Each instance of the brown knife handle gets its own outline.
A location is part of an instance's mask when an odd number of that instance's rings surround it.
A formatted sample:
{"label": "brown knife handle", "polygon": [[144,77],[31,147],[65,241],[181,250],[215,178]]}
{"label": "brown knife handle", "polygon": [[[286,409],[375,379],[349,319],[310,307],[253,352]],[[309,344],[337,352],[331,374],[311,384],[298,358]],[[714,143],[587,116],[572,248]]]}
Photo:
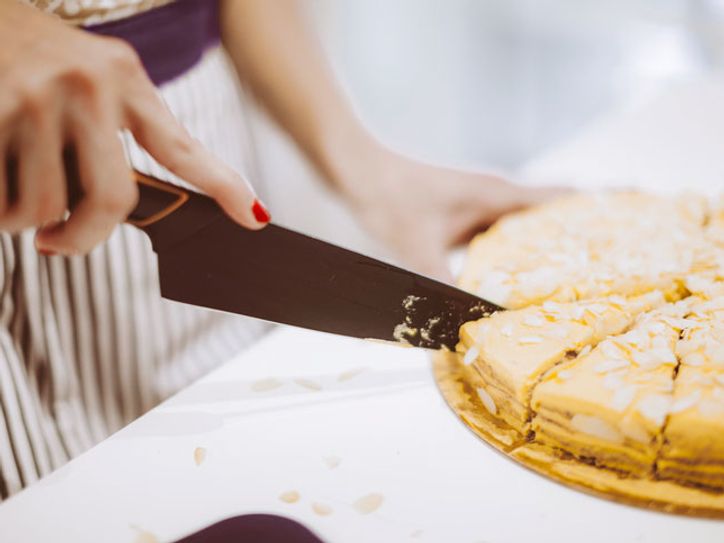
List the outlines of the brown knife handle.
{"label": "brown knife handle", "polygon": [[186,203],[189,199],[189,192],[182,188],[134,170],[133,174],[139,188],[139,198],[136,207],[129,215],[126,220],[129,224],[142,228],[149,226],[165,218]]}
{"label": "brown knife handle", "polygon": [[[127,217],[126,222],[140,228],[149,226],[163,219],[178,209],[189,200],[191,194],[187,190],[149,175],[142,173],[132,169],[132,176],[138,185],[139,197],[135,208]],[[75,154],[71,149],[64,151],[64,164],[67,178],[68,198],[69,206],[71,210],[79,203],[83,196],[83,191],[80,185],[80,174]]]}

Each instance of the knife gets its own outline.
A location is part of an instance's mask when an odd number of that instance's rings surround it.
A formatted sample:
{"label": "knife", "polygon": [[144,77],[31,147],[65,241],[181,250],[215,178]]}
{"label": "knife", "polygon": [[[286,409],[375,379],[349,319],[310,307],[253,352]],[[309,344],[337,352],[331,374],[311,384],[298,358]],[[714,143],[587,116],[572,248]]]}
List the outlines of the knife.
{"label": "knife", "polygon": [[[245,229],[231,220],[213,199],[133,170],[139,190],[139,202],[126,220],[147,234],[158,259],[161,293],[167,299],[314,330],[355,337],[397,342],[424,348],[454,350],[459,340],[458,329],[464,322],[485,317],[503,308],[452,286],[271,223],[259,231]],[[77,170],[73,161],[65,161],[70,187],[77,186]],[[82,196],[71,188],[70,202]]]}

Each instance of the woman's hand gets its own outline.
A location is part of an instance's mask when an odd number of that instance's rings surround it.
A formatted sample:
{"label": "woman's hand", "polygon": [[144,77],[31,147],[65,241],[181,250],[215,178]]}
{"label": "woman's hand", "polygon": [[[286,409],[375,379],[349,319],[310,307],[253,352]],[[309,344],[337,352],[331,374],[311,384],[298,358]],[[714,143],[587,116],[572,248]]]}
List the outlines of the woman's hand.
{"label": "woman's hand", "polygon": [[336,186],[340,187],[366,227],[395,251],[403,261],[421,273],[446,280],[450,279],[447,267],[447,253],[454,245],[468,240],[470,236],[491,224],[503,214],[535,204],[568,191],[561,188],[533,188],[520,186],[493,175],[460,171],[421,163],[378,147],[366,154],[358,154],[352,168],[343,168],[348,173],[337,178]]}
{"label": "woman's hand", "polygon": [[[249,184],[192,138],[174,118],[160,98],[132,48],[120,40],[94,36],[12,0],[0,0],[0,229],[13,232],[37,226],[36,245],[42,252],[70,254],[86,252],[108,237],[115,225],[123,221],[137,201],[137,188],[132,180],[118,134],[121,129],[129,129],[139,143],[162,165],[216,199],[230,216],[247,228],[261,228],[267,218],[262,211]],[[62,152],[71,147],[77,157],[83,198],[65,221],[68,202]],[[17,170],[11,186],[8,169]]]}

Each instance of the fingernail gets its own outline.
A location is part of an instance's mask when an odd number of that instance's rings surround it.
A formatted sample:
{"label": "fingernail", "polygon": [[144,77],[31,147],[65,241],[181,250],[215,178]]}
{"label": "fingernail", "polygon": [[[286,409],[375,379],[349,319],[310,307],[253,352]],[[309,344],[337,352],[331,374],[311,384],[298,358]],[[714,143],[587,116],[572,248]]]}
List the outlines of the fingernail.
{"label": "fingernail", "polygon": [[38,230],[47,233],[51,233],[63,227],[64,221],[60,220],[55,220],[53,221],[49,221],[43,224]]}
{"label": "fingernail", "polygon": [[43,248],[37,247],[37,249],[38,253],[44,256],[54,256],[58,254],[55,251]]}
{"label": "fingernail", "polygon": [[270,222],[271,216],[269,212],[259,199],[255,199],[254,203],[252,207],[252,211],[257,221],[264,224]]}

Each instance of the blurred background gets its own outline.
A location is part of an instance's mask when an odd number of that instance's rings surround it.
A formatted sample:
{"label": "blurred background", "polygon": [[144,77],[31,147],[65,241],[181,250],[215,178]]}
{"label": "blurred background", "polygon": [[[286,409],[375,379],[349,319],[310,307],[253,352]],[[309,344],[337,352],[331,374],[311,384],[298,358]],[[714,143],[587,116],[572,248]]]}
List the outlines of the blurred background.
{"label": "blurred background", "polygon": [[[596,187],[643,185],[664,190],[724,188],[724,162],[715,158],[724,154],[724,88],[717,74],[724,65],[724,0],[310,0],[310,13],[332,66],[366,124],[385,143],[424,160],[469,168],[497,170],[527,182],[580,182]],[[290,208],[281,210],[281,219],[317,234],[333,238],[345,213],[330,203],[328,213],[311,219]],[[279,164],[280,148],[264,145],[277,175],[285,178],[283,191],[295,190],[288,177],[299,177]],[[361,240],[347,231],[336,240],[358,246]],[[295,181],[303,191],[309,190],[307,181]]]}

